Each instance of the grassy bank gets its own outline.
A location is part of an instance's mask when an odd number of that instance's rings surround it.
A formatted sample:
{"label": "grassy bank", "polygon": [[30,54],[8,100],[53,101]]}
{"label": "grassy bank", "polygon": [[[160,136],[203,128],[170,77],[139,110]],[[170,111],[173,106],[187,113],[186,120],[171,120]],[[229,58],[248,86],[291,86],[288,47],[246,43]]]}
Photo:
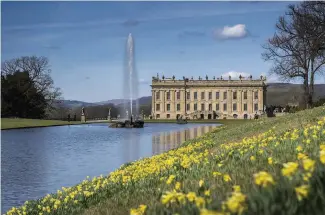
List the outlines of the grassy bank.
{"label": "grassy bank", "polygon": [[24,128],[43,127],[56,126],[71,125],[82,124],[101,123],[106,122],[104,121],[88,121],[84,123],[80,121],[73,121],[67,122],[69,121],[53,120],[48,120],[34,119],[14,118],[1,118],[1,130],[15,129]]}
{"label": "grassy bank", "polygon": [[[95,121],[88,121],[85,123],[80,122],[82,121],[71,121],[70,123],[66,121],[54,120],[46,120],[34,119],[12,118],[1,118],[1,130],[24,128],[41,127],[58,126],[67,125],[80,124],[99,123],[108,122],[107,120]],[[251,121],[249,120],[234,120],[230,119],[228,120],[192,120],[188,122],[191,123],[217,123],[226,125],[235,124],[241,124]],[[177,121],[173,120],[145,120],[145,123],[174,123]]]}
{"label": "grassy bank", "polygon": [[38,127],[42,127],[55,126],[62,125],[75,124],[79,124],[82,122],[71,122],[56,120],[43,120],[35,119],[9,118],[1,118],[1,128],[2,130],[9,129],[19,128]]}
{"label": "grassy bank", "polygon": [[24,206],[18,209],[13,209],[7,214],[18,214],[17,210],[31,214],[116,214],[180,214],[319,214],[325,214],[325,110],[321,107],[277,118],[262,119],[248,123],[221,127],[197,139],[186,142],[179,148],[165,153],[131,163],[123,166],[106,177],[101,176],[85,180],[77,186],[60,190],[39,200],[27,202]]}

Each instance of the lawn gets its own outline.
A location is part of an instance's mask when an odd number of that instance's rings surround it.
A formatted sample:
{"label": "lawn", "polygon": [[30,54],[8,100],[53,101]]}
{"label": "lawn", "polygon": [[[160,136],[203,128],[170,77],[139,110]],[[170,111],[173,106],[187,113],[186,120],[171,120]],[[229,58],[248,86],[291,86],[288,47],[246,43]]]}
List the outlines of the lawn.
{"label": "lawn", "polygon": [[[82,124],[81,121],[71,121],[70,123],[66,121],[54,120],[46,120],[34,119],[12,118],[1,118],[1,130],[20,128],[40,127],[57,126],[61,125],[78,124]],[[245,123],[251,121],[249,120],[237,120],[230,119],[226,120],[192,120],[188,122],[191,123],[218,123],[226,125],[235,124],[240,124]],[[145,123],[176,123],[176,121],[174,120],[145,120]],[[100,121],[88,121],[85,123],[98,123],[107,122],[109,121],[102,120]]]}
{"label": "lawn", "polygon": [[12,118],[1,118],[1,128],[2,130],[7,129],[19,128],[38,127],[56,126],[60,125],[77,124],[78,124],[82,123],[79,121],[75,122],[71,122],[56,120],[48,120],[32,119]]}
{"label": "lawn", "polygon": [[162,154],[123,165],[108,176],[101,176],[86,180],[74,187],[66,188],[36,201],[29,201],[22,207],[18,209],[12,209],[13,214],[18,214],[17,210],[31,214],[82,214],[86,215],[101,214],[153,214],[214,214],[218,215],[239,214],[325,214],[325,107],[321,107],[276,118],[253,120],[249,123],[228,125],[217,128],[213,131],[199,138],[185,142],[181,147]]}

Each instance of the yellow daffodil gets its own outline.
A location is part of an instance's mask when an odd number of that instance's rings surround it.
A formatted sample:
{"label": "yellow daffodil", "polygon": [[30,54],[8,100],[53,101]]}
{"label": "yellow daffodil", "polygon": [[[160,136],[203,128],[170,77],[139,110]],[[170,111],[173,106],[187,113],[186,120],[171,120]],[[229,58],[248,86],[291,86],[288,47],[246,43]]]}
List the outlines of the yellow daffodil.
{"label": "yellow daffodil", "polygon": [[175,186],[175,190],[177,190],[177,191],[181,189],[181,183],[180,182],[176,182]]}
{"label": "yellow daffodil", "polygon": [[303,167],[306,171],[313,172],[315,167],[315,161],[312,160],[307,158],[308,159],[304,159],[303,162]]}
{"label": "yellow daffodil", "polygon": [[321,150],[323,151],[320,151],[320,160],[322,164],[325,164],[325,150]]}
{"label": "yellow daffodil", "polygon": [[296,189],[295,190],[298,200],[301,201],[302,199],[307,197],[308,193],[308,185],[303,185],[299,187],[294,188]]}
{"label": "yellow daffodil", "polygon": [[296,147],[296,151],[301,152],[302,150],[302,145],[301,147],[300,145]]}
{"label": "yellow daffodil", "polygon": [[261,172],[254,174],[255,184],[256,184],[263,187],[268,187],[266,186],[271,185],[275,183],[273,177],[268,173],[264,171],[261,171]]}
{"label": "yellow daffodil", "polygon": [[205,196],[210,196],[210,190],[206,190],[204,193]]}
{"label": "yellow daffodil", "polygon": [[229,174],[225,174],[223,177],[224,181],[227,182],[231,181],[231,178]]}
{"label": "yellow daffodil", "polygon": [[203,179],[202,181],[201,179],[199,182],[199,187],[202,187],[204,183]]}
{"label": "yellow daffodil", "polygon": [[175,175],[170,175],[167,181],[166,180],[166,184],[171,184],[175,178]]}
{"label": "yellow daffodil", "polygon": [[283,167],[281,171],[283,176],[290,177],[297,171],[298,167],[298,163],[293,162],[290,162],[283,164],[284,168]]}

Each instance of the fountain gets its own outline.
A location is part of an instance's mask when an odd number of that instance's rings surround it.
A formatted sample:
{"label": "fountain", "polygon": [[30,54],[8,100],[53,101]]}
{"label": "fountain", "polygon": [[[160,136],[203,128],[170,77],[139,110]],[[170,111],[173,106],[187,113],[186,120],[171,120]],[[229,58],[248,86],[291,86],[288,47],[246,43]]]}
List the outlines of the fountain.
{"label": "fountain", "polygon": [[[121,128],[119,127],[132,128],[143,128],[144,122],[139,115],[139,104],[137,99],[138,97],[138,87],[139,83],[135,65],[134,56],[134,42],[131,32],[128,36],[126,47],[126,56],[125,60],[126,60],[124,69],[123,90],[124,102],[123,107],[121,107],[119,111],[123,118],[119,120],[110,125],[110,127]],[[133,106],[135,102],[135,107]]]}

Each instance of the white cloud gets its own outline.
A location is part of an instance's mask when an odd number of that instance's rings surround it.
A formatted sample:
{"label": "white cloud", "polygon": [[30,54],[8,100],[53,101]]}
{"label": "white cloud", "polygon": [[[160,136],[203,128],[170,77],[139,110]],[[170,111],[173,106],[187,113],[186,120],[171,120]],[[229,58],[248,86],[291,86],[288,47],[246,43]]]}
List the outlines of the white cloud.
{"label": "white cloud", "polygon": [[236,24],[238,25],[230,26],[226,26],[222,29],[216,29],[214,32],[214,36],[218,39],[240,39],[245,37],[249,34],[248,33],[246,26],[243,24]]}
{"label": "white cloud", "polygon": [[273,76],[267,76],[266,83],[281,83],[282,81],[278,79],[280,78]]}
{"label": "white cloud", "polygon": [[[266,82],[269,83],[287,83],[298,84],[302,84],[303,82],[301,78],[294,78],[290,80],[282,80],[279,76],[273,75],[269,76],[267,76],[267,78]],[[315,79],[315,84],[324,84],[325,82],[325,76],[317,76]]]}
{"label": "white cloud", "polygon": [[243,78],[246,78],[250,76],[250,74],[243,72],[229,71],[229,72],[222,74],[223,79],[227,79],[230,75],[232,79],[239,79],[240,74]]}
{"label": "white cloud", "polygon": [[147,85],[150,83],[146,80],[141,78],[139,80],[139,84],[142,85]]}
{"label": "white cloud", "polygon": [[[231,79],[239,79],[239,75],[240,75],[244,78],[242,79],[248,79],[251,74],[243,72],[231,71],[228,72],[223,74],[222,75],[223,79],[228,79],[229,76],[231,76]],[[253,75],[252,76],[253,79],[260,79],[260,77],[262,75],[264,78],[266,75],[266,82],[269,83],[281,83],[282,81],[276,76],[269,76],[265,74],[267,73],[263,73],[259,75],[260,76]]]}

